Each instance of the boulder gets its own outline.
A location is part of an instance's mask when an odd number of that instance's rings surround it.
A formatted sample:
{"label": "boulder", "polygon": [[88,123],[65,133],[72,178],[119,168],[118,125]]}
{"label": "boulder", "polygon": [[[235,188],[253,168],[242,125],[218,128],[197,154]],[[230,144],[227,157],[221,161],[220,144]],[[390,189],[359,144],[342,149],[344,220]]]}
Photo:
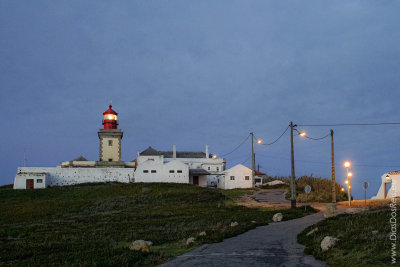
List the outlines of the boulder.
{"label": "boulder", "polygon": [[200,233],[199,232],[199,236],[206,236],[207,235],[205,231],[204,231]]}
{"label": "boulder", "polygon": [[283,181],[279,180],[276,180],[266,183],[266,185],[271,186],[280,185],[285,184]]}
{"label": "boulder", "polygon": [[129,247],[130,250],[139,251],[148,252],[150,251],[150,247],[153,243],[151,241],[137,240],[132,243],[131,244]]}
{"label": "boulder", "polygon": [[371,233],[374,235],[378,234],[380,232],[377,230],[373,230]]}
{"label": "boulder", "polygon": [[274,214],[272,219],[274,222],[278,222],[282,221],[283,217],[282,213],[278,213]]}
{"label": "boulder", "polygon": [[326,251],[330,249],[330,248],[334,246],[339,239],[335,238],[336,237],[327,236],[325,237],[324,238],[321,243],[321,247],[322,251]]}
{"label": "boulder", "polygon": [[326,218],[330,218],[336,216],[338,213],[337,208],[335,203],[329,203],[329,205],[328,203],[324,212],[324,217]]}
{"label": "boulder", "polygon": [[254,224],[256,223],[257,223],[257,222],[253,220],[253,221],[250,222]]}
{"label": "boulder", "polygon": [[318,227],[317,227],[313,229],[306,234],[306,236],[309,236],[313,234],[318,231]]}
{"label": "boulder", "polygon": [[229,225],[232,227],[235,227],[239,225],[238,222],[233,222]]}
{"label": "boulder", "polygon": [[194,237],[190,237],[186,240],[186,244],[187,246],[190,245],[195,242],[195,238]]}

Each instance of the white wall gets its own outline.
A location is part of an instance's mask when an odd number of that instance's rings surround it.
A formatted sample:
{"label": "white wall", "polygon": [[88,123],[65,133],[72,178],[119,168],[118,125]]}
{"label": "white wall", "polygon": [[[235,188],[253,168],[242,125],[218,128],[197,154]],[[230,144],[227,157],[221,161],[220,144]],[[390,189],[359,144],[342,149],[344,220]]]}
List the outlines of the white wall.
{"label": "white wall", "polygon": [[[33,179],[34,183],[34,189],[39,189],[46,188],[49,181],[48,176],[46,173],[17,173],[16,177],[15,177],[13,189],[26,189],[26,180],[31,179]],[[39,179],[43,180],[40,184]]]}
{"label": "white wall", "polygon": [[[156,160],[149,160],[139,163],[136,169],[135,174],[135,182],[154,182],[177,183],[189,183],[189,169],[187,165],[177,160],[169,162],[165,164],[161,163],[159,160],[155,159]],[[178,173],[178,171],[182,171],[182,173]],[[173,173],[169,172],[173,170]]]}
{"label": "white wall", "polygon": [[[239,164],[225,171],[221,177],[219,179],[218,187],[224,189],[245,188],[252,188],[252,173],[251,169],[248,168],[243,165]],[[244,179],[248,175],[249,179],[249,180]],[[231,180],[231,176],[234,176],[234,180]]]}
{"label": "white wall", "polygon": [[[134,169],[130,168],[71,168],[51,167],[47,168],[37,167],[22,167],[18,168],[18,172],[14,181],[14,189],[16,185],[18,188],[22,186],[20,179],[22,173],[30,174],[32,175],[36,173],[47,173],[46,186],[58,186],[78,184],[82,183],[109,182],[117,182],[128,183],[134,181]],[[27,187],[25,183],[23,188]]]}
{"label": "white wall", "polygon": [[[391,187],[390,188],[386,196],[386,198],[396,197],[400,197],[400,174],[394,174],[390,175],[389,173],[386,173],[381,176],[381,187],[380,187],[376,196],[372,197],[372,199],[384,199],[384,194],[385,188],[384,184],[386,183],[386,187],[387,188]],[[391,183],[387,183],[386,176],[389,175]]]}
{"label": "white wall", "polygon": [[[103,161],[109,161],[109,159],[112,159],[112,161],[118,161],[120,160],[119,155],[120,142],[121,142],[120,138],[112,137],[104,137],[101,139],[102,145],[101,143],[102,149],[102,153],[101,157]],[[113,141],[111,146],[109,146],[109,140]]]}
{"label": "white wall", "polygon": [[212,159],[214,158],[164,158],[164,161],[167,162],[175,160],[178,160],[182,162],[187,164],[191,169],[196,169],[201,168],[207,171],[212,173],[215,172],[220,172],[224,171],[224,159],[222,158]]}

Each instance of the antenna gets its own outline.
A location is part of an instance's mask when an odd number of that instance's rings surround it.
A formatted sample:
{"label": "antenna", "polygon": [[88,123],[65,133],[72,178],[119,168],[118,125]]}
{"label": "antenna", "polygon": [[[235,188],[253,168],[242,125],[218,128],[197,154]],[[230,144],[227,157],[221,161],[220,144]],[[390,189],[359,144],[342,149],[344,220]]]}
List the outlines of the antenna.
{"label": "antenna", "polygon": [[24,148],[24,167],[26,167],[27,163],[27,157],[26,152],[26,148]]}

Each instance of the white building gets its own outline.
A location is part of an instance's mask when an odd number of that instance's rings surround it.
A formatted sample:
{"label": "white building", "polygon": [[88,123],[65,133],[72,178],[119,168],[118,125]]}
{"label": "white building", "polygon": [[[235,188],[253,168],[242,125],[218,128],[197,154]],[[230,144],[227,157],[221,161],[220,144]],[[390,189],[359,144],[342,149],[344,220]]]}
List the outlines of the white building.
{"label": "white building", "polygon": [[251,188],[253,187],[252,176],[252,170],[241,164],[239,164],[229,169],[222,172],[219,176],[217,181],[218,187],[219,188],[223,189],[246,188]]}
{"label": "white building", "polygon": [[206,145],[206,153],[202,152],[184,152],[176,151],[176,146],[174,145],[172,151],[158,151],[150,147],[138,154],[136,161],[135,182],[163,182],[188,183],[198,185],[202,187],[211,186],[216,182],[217,173],[224,170],[225,166],[225,159],[221,159],[209,154],[208,149],[208,145]]}
{"label": "white building", "polygon": [[372,199],[383,199],[395,197],[400,197],[400,169],[399,171],[395,171],[383,174],[381,177],[381,185],[376,196],[372,197]]}

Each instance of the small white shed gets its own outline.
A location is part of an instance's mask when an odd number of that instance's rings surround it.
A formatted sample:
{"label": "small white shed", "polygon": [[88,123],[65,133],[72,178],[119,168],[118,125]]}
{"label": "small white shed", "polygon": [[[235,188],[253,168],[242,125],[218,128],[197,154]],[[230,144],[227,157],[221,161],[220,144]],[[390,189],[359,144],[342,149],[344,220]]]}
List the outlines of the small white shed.
{"label": "small white shed", "polygon": [[39,189],[46,188],[49,181],[49,177],[48,173],[40,172],[37,173],[33,172],[18,172],[16,176],[15,177],[13,189]]}
{"label": "small white shed", "polygon": [[224,189],[245,188],[252,188],[253,184],[252,181],[253,177],[252,176],[252,170],[249,168],[241,164],[239,164],[229,169],[222,172],[218,179],[218,188]]}

